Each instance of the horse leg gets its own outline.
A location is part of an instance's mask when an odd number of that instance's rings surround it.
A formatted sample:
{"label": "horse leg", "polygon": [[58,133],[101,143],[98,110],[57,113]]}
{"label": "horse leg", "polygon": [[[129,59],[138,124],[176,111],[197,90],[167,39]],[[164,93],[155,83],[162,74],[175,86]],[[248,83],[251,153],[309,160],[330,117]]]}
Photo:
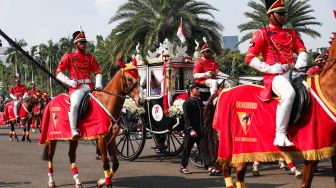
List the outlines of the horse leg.
{"label": "horse leg", "polygon": [[225,182],[226,188],[234,188],[233,183],[233,181],[231,175],[231,170],[232,168],[230,166],[228,161],[226,160],[224,160],[222,164],[220,162],[219,165],[222,165],[222,171],[224,176],[224,180]]}
{"label": "horse leg", "polygon": [[253,165],[253,169],[252,174],[254,176],[260,176],[259,169],[260,163],[258,161],[254,161]]}
{"label": "horse leg", "polygon": [[9,121],[10,127],[10,141],[13,141],[14,133],[15,131],[13,122]]}
{"label": "horse leg", "polygon": [[336,149],[335,152],[334,156],[331,157],[332,165],[333,172],[335,183],[335,187],[336,185]]}
{"label": "horse leg", "polygon": [[284,159],[287,164],[287,165],[290,170],[290,172],[294,174],[297,179],[301,179],[302,177],[302,173],[298,170],[297,169],[295,164],[293,160],[294,160],[294,159],[291,154],[287,153],[282,153],[282,155]]}
{"label": "horse leg", "polygon": [[25,141],[25,137],[26,139],[25,135],[26,137],[26,130],[27,130],[26,126],[27,126],[25,122],[27,121],[23,121],[23,125],[22,130],[23,128],[23,133],[21,141]]}
{"label": "horse leg", "polygon": [[107,148],[110,158],[110,159],[112,162],[112,167],[110,171],[111,175],[110,173],[111,180],[112,179],[116,171],[118,170],[119,166],[119,162],[117,156],[117,148],[115,140],[114,140],[110,143],[109,143]]}
{"label": "horse leg", "polygon": [[301,183],[301,187],[303,188],[307,188],[311,187],[311,183],[314,175],[314,172],[317,166],[318,162],[319,161],[311,161],[305,160],[304,163],[304,169]]}
{"label": "horse leg", "polygon": [[75,187],[78,188],[82,188],[82,184],[79,179],[79,175],[77,166],[76,165],[76,152],[78,144],[78,141],[71,140],[69,141],[70,147],[69,145],[69,150],[68,154],[71,166],[71,170],[72,172],[73,178],[75,181]]}
{"label": "horse leg", "polygon": [[97,140],[98,147],[101,153],[101,159],[103,163],[103,166],[105,179],[102,179],[98,180],[98,187],[102,187],[105,184],[107,188],[112,188],[111,175],[110,167],[109,162],[107,158],[107,149],[106,136],[105,138],[99,137]]}
{"label": "horse leg", "polygon": [[[15,123],[13,122],[10,123],[11,127],[12,135],[17,142],[19,142],[17,135],[15,131]],[[13,141],[13,139],[10,140]]]}
{"label": "horse leg", "polygon": [[26,123],[26,141],[31,143],[31,140],[29,134],[30,130],[32,123],[31,125],[32,121],[32,120],[33,119],[29,118]]}
{"label": "horse leg", "polygon": [[244,179],[247,167],[247,163],[239,163],[237,167],[236,165],[236,187],[239,188],[246,188],[246,186],[244,182]]}
{"label": "horse leg", "polygon": [[55,153],[57,141],[53,140],[47,143],[46,147],[48,147],[47,153],[48,167],[48,186],[49,188],[56,187],[55,182],[53,176],[53,158]]}

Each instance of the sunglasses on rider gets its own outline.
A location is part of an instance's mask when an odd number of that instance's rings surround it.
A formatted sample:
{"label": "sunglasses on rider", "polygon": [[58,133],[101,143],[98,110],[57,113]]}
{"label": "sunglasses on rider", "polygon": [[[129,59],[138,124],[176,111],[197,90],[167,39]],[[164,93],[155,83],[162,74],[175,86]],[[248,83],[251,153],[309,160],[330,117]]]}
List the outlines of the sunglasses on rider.
{"label": "sunglasses on rider", "polygon": [[274,12],[277,14],[283,16],[288,12],[285,11],[281,11],[277,12]]}

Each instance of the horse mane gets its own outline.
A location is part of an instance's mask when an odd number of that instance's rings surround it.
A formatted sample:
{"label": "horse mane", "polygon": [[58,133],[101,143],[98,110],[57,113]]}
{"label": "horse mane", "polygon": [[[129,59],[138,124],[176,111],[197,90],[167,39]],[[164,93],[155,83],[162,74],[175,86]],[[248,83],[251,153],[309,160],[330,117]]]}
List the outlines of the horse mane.
{"label": "horse mane", "polygon": [[336,62],[336,33],[334,33],[334,36],[331,42],[331,47],[330,47],[328,56],[326,65],[324,66],[320,75],[321,76],[325,75],[328,71],[329,70],[331,69]]}
{"label": "horse mane", "polygon": [[208,100],[204,109],[203,113],[204,125],[203,129],[204,133],[203,133],[207,140],[209,152],[210,159],[213,165],[217,158],[219,140],[218,139],[216,131],[212,128],[213,119],[214,117],[214,113],[216,109],[216,105],[214,104],[214,100],[218,97],[217,93],[214,93]]}

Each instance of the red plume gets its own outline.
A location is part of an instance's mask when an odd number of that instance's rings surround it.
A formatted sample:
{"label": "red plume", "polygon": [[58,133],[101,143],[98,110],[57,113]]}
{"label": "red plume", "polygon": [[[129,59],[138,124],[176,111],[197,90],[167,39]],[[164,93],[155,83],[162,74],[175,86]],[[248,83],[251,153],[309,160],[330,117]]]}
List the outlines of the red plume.
{"label": "red plume", "polygon": [[127,65],[123,64],[121,60],[119,59],[118,58],[117,63],[121,68],[125,68],[126,66]]}
{"label": "red plume", "polygon": [[137,61],[135,57],[133,59],[133,65],[136,66],[137,66]]}

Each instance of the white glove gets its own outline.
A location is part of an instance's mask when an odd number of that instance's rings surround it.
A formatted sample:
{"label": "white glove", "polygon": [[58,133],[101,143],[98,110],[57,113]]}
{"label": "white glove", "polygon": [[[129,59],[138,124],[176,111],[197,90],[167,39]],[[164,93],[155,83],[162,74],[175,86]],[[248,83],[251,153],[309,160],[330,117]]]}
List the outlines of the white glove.
{"label": "white glove", "polygon": [[59,72],[56,77],[58,79],[69,86],[75,88],[77,87],[77,81],[75,80],[71,80],[65,75],[61,72]]}
{"label": "white glove", "polygon": [[207,71],[205,74],[207,75],[205,76],[211,77],[212,75],[211,71]]}
{"label": "white glove", "polygon": [[265,73],[274,74],[278,74],[283,73],[283,69],[281,65],[282,64],[277,63],[273,65],[269,65],[264,62],[260,61],[257,57],[254,57],[251,61],[249,65],[250,66],[255,69],[261,72]]}
{"label": "white glove", "polygon": [[295,68],[298,69],[302,68],[303,67],[307,66],[308,54],[305,52],[300,52],[297,58],[297,60],[295,64]]}
{"label": "white glove", "polygon": [[69,80],[67,84],[71,87],[74,88],[76,88],[78,84],[76,80]]}
{"label": "white glove", "polygon": [[102,74],[96,74],[96,79],[95,88],[99,90],[103,89],[102,82]]}
{"label": "white glove", "polygon": [[207,76],[206,73],[194,73],[193,76],[195,79],[203,78]]}
{"label": "white glove", "polygon": [[24,99],[28,98],[28,93],[26,91],[23,96],[23,100]]}
{"label": "white glove", "polygon": [[10,94],[10,97],[14,100],[18,99],[12,94]]}

